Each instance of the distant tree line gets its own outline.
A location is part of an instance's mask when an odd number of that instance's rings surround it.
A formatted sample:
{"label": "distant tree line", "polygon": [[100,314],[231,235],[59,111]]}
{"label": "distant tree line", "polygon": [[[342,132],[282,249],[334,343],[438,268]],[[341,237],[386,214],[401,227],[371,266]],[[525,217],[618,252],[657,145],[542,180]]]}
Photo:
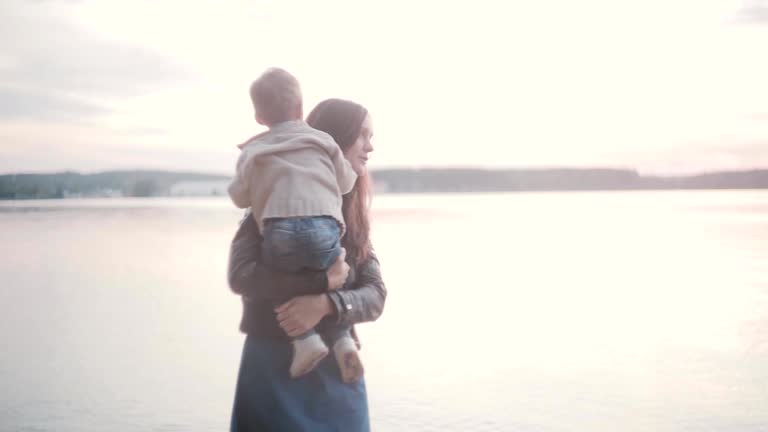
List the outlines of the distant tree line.
{"label": "distant tree line", "polygon": [[419,192],[492,192],[515,191],[561,191],[584,190],[643,190],[666,189],[743,189],[768,188],[768,170],[760,170],[720,172],[688,176],[642,176],[631,170],[601,169],[520,169],[498,170],[466,169],[398,169],[375,171],[373,177],[376,183],[384,187],[386,191],[398,193]]}
{"label": "distant tree line", "polygon": [[[372,173],[375,182],[382,192],[400,193],[538,191],[609,190],[700,189],[745,189],[768,188],[768,170],[733,171],[674,177],[642,176],[631,170],[599,169],[520,169],[498,170],[466,169],[399,169],[377,170]],[[182,173],[155,171],[113,171],[94,174],[82,174],[71,172],[52,174],[20,174],[0,175],[0,199],[21,199],[64,198],[70,196],[97,196],[116,195],[134,197],[167,196],[172,185],[179,182],[228,180],[227,176],[192,173]]]}
{"label": "distant tree line", "polygon": [[224,176],[190,173],[180,173],[156,171],[113,171],[93,174],[82,174],[70,172],[51,174],[13,174],[0,176],[0,199],[26,199],[63,198],[69,196],[103,196],[113,194],[131,197],[144,197],[168,195],[171,185],[183,181],[197,181],[224,180],[228,178]]}

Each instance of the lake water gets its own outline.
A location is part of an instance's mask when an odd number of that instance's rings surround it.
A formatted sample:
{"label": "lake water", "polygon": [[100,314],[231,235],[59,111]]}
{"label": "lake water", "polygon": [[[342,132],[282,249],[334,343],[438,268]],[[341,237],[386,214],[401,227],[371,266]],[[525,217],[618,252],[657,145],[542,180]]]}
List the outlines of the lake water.
{"label": "lake water", "polygon": [[[692,192],[546,193],[380,196],[374,201],[374,241],[390,293],[384,315],[377,323],[360,325],[373,431],[768,431],[768,191],[700,191]],[[0,431],[216,431],[227,430],[243,336],[237,330],[241,305],[224,282],[228,245],[241,214],[224,199],[120,199],[0,202]]]}

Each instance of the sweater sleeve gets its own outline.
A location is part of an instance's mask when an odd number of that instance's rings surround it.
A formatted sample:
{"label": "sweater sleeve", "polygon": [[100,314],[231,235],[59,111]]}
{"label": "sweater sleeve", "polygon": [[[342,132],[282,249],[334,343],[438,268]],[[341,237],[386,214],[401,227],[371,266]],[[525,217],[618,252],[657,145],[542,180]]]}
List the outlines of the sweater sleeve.
{"label": "sweater sleeve", "polygon": [[261,259],[261,243],[263,239],[259,233],[257,225],[249,211],[244,218],[231,244],[228,268],[228,282],[232,291],[246,298],[254,300],[263,300],[276,303],[283,302],[300,295],[319,294],[326,292],[328,287],[326,272],[311,272],[291,273],[274,271],[264,265]]}
{"label": "sweater sleeve", "polygon": [[233,203],[239,208],[248,208],[250,205],[250,200],[248,184],[245,174],[246,156],[246,152],[241,152],[240,157],[238,158],[235,177],[233,178],[228,187],[228,193]]}
{"label": "sweater sleeve", "polygon": [[344,325],[351,325],[363,322],[374,321],[382,314],[387,295],[387,291],[381,276],[380,265],[378,260],[373,251],[369,258],[357,268],[357,279],[351,286],[328,293],[336,312],[337,323]]}

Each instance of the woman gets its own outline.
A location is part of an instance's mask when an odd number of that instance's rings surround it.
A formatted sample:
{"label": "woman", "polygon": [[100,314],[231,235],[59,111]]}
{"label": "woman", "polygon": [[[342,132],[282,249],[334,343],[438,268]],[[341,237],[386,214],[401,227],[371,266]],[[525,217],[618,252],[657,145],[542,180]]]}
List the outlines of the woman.
{"label": "woman", "polygon": [[[386,294],[377,259],[372,250],[369,235],[370,180],[366,168],[369,153],[374,150],[370,141],[372,134],[371,118],[364,107],[350,101],[330,99],[320,103],[306,118],[309,125],[330,134],[341,148],[359,177],[352,191],[344,196],[342,210],[347,228],[342,244],[347,252],[325,273],[311,273],[295,274],[275,272],[262,265],[260,252],[261,237],[253,218],[244,218],[232,244],[229,266],[229,283],[232,290],[242,296],[243,312],[240,329],[247,334],[242,355],[230,430],[238,432],[263,431],[369,431],[369,423],[366,390],[364,380],[344,385],[334,356],[328,356],[308,375],[294,379],[289,377],[287,369],[291,354],[290,337],[295,337],[316,326],[321,335],[325,326],[336,324],[354,324],[378,319],[383,310]],[[293,298],[274,309],[275,301]],[[353,328],[352,335],[359,342]]]}

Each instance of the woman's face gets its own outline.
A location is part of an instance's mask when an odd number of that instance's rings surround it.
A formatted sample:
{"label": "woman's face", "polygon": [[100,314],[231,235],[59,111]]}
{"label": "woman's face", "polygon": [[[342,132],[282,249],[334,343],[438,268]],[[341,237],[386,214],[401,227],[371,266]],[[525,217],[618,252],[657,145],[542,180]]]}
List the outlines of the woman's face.
{"label": "woman's face", "polygon": [[373,130],[372,121],[370,115],[366,115],[365,119],[363,120],[360,134],[354,143],[344,151],[344,155],[350,163],[354,171],[359,175],[364,175],[366,171],[366,167],[370,152],[374,150],[371,141],[373,134]]}

